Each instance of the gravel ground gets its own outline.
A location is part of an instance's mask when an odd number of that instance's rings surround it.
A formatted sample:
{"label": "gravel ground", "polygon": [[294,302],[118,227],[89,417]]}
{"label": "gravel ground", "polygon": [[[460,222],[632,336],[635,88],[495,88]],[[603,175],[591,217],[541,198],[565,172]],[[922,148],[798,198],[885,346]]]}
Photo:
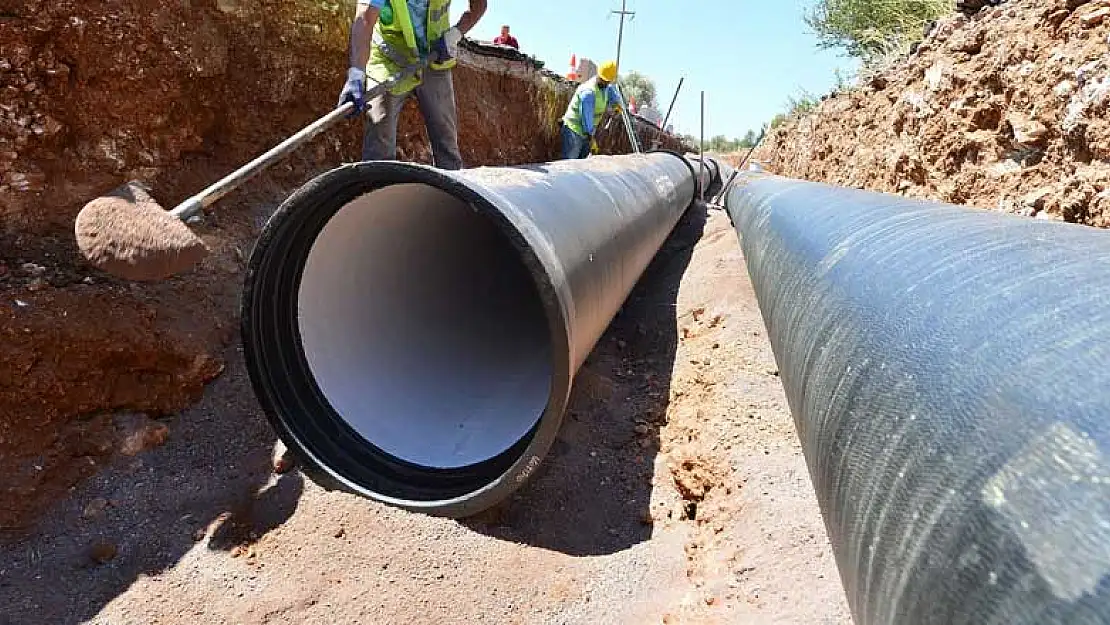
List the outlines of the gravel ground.
{"label": "gravel ground", "polygon": [[560,441],[534,481],[498,509],[462,522],[410,514],[348,495],[325,492],[293,471],[278,478],[269,472],[274,438],[253,398],[240,353],[230,347],[226,372],[209,387],[201,404],[166,421],[170,433],[165,445],[117,463],[81,485],[49,513],[30,537],[0,547],[0,623],[89,623],[120,625],[159,623],[758,623],[829,624],[850,622],[838,576],[734,232],[725,214],[694,209],[677,229],[581,372]]}

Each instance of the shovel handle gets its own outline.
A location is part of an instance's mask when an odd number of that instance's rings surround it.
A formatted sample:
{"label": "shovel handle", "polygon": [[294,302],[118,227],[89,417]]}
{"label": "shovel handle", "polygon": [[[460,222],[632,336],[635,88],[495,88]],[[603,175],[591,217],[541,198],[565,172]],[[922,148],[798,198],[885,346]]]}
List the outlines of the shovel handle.
{"label": "shovel handle", "polygon": [[347,102],[318,119],[264,153],[175,207],[169,212],[183,221],[194,216],[270,166],[283,158],[292,151],[330,127],[354,110],[354,103]]}
{"label": "shovel handle", "polygon": [[[183,221],[197,215],[211,205],[296,149],[332,126],[354,110],[354,103],[346,102],[310,124],[272,148],[173,208],[169,213]],[[396,79],[376,84],[364,92],[364,100],[370,100],[392,86],[394,82],[416,73],[423,66],[419,65],[406,68]]]}

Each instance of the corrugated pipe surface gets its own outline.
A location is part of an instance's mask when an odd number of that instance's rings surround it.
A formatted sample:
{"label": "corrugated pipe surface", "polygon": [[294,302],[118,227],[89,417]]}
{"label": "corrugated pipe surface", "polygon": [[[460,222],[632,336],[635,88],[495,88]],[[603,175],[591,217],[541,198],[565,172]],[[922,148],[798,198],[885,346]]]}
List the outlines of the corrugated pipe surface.
{"label": "corrugated pipe surface", "polygon": [[600,157],[515,168],[482,168],[449,173],[416,164],[374,162],[346,165],[317,177],[288,198],[268,222],[250,260],[242,308],[242,327],[247,363],[257,396],[280,436],[318,482],[410,509],[450,516],[474,514],[504,499],[536,471],[558,431],[575,373],[696,194],[692,166],[679,155],[659,152],[639,155]]}
{"label": "corrugated pipe surface", "polygon": [[856,622],[860,625],[1110,624],[1110,232],[743,172],[728,197],[728,208],[736,226]]}

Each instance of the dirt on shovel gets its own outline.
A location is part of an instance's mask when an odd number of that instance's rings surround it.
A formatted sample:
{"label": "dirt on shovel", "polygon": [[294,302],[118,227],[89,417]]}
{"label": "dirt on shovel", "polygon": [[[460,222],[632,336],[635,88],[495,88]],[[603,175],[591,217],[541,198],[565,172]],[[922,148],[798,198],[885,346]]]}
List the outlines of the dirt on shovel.
{"label": "dirt on shovel", "polygon": [[99,197],[86,204],[75,220],[75,235],[79,250],[92,265],[106,272],[128,280],[141,281],[155,281],[165,279],[189,269],[201,261],[209,251],[204,242],[179,219],[163,209],[140,183],[129,182],[107,195]]}

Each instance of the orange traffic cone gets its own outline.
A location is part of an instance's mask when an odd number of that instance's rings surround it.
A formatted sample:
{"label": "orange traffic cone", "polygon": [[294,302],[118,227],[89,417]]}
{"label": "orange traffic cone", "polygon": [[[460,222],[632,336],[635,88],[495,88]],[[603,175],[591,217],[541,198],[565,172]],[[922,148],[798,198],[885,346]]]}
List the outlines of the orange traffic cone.
{"label": "orange traffic cone", "polygon": [[568,80],[576,81],[578,80],[576,55],[572,54],[570,62],[570,72],[568,72],[567,77]]}

